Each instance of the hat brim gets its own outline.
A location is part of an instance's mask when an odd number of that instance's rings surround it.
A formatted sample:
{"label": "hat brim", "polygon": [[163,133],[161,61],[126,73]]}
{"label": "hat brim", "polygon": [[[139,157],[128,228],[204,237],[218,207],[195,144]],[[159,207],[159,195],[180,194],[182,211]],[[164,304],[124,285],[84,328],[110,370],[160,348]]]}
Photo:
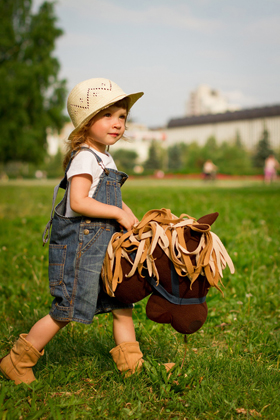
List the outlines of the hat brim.
{"label": "hat brim", "polygon": [[70,133],[68,138],[71,139],[80,131],[82,127],[96,115],[101,111],[113,105],[117,102],[125,98],[129,98],[129,102],[128,111],[130,111],[130,110],[137,100],[141,98],[144,94],[144,92],[139,92],[137,93],[120,95],[111,100],[110,102],[103,106],[99,108],[89,115]]}

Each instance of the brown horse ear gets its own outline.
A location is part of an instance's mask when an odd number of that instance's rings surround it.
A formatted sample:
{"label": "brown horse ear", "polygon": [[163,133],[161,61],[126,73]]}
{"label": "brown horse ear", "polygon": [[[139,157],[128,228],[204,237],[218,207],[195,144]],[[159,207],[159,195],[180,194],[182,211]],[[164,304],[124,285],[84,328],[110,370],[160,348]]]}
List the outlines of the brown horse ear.
{"label": "brown horse ear", "polygon": [[201,224],[205,224],[212,225],[215,221],[219,215],[219,213],[217,212],[216,212],[203,216],[196,221]]}

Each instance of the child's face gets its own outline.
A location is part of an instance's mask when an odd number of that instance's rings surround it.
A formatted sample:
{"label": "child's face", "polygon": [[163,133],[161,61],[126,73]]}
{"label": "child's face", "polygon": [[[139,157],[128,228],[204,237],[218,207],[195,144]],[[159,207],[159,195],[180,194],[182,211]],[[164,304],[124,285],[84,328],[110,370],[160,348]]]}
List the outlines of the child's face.
{"label": "child's face", "polygon": [[87,141],[93,148],[102,153],[105,153],[106,147],[114,144],[123,136],[125,129],[125,125],[126,121],[127,113],[126,109],[122,108],[113,105],[100,112],[93,118],[93,122],[88,131]]}

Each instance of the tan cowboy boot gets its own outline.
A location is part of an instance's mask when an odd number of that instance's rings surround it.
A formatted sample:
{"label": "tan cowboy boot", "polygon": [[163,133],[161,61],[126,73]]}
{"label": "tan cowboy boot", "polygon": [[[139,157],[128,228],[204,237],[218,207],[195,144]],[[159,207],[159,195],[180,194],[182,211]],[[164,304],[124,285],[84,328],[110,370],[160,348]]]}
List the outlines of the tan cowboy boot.
{"label": "tan cowboy boot", "polygon": [[40,353],[32,344],[25,340],[26,334],[21,334],[19,339],[15,343],[9,354],[0,360],[0,369],[6,378],[14,381],[16,385],[17,385],[23,382],[29,384],[36,379],[33,373],[32,368],[37,362],[40,357],[44,354],[44,349]]}
{"label": "tan cowboy boot", "polygon": [[[135,342],[126,342],[122,343],[116,347],[111,350],[110,353],[120,372],[126,372],[125,377],[129,376],[137,371],[140,371],[144,362],[142,353],[139,346],[139,344],[136,340]],[[164,363],[165,368],[168,373],[175,365],[175,363]]]}
{"label": "tan cowboy boot", "polygon": [[140,370],[143,363],[143,355],[141,351],[139,346],[139,342],[135,341],[136,342],[126,342],[122,343],[111,350],[110,353],[120,372],[126,372],[125,377],[129,376],[139,370]]}

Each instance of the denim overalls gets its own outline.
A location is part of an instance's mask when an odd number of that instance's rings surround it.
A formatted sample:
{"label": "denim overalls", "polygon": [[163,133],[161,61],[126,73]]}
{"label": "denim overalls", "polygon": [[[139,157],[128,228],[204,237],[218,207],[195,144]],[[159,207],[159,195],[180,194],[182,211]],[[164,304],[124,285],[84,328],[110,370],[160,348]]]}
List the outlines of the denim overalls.
{"label": "denim overalls", "polygon": [[[49,249],[49,283],[51,295],[54,296],[50,313],[51,317],[59,321],[75,321],[87,324],[91,323],[95,314],[109,312],[115,309],[132,308],[131,304],[123,304],[116,299],[108,296],[103,290],[100,274],[108,244],[113,234],[121,229],[115,219],[91,218],[82,216],[74,217],[64,217],[66,204],[68,184],[66,175],[74,155],[73,155],[66,169],[64,178],[54,190],[53,205],[51,215],[51,219],[47,225],[43,237],[44,237],[52,225]],[[107,204],[122,207],[121,187],[128,177],[125,173],[106,168],[98,155],[88,148],[80,148],[93,153],[103,171],[98,184],[92,198]],[[59,187],[66,189],[63,199],[54,209],[54,205]]]}

